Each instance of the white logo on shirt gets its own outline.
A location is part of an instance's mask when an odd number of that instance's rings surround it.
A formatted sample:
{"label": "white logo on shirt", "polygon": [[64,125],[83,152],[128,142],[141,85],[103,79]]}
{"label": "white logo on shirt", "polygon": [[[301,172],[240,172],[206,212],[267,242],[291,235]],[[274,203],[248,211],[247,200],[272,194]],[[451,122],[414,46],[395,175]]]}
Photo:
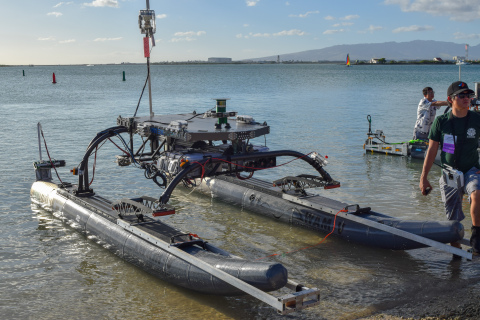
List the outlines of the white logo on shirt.
{"label": "white logo on shirt", "polygon": [[477,131],[473,128],[469,128],[467,131],[467,138],[475,138],[476,132]]}

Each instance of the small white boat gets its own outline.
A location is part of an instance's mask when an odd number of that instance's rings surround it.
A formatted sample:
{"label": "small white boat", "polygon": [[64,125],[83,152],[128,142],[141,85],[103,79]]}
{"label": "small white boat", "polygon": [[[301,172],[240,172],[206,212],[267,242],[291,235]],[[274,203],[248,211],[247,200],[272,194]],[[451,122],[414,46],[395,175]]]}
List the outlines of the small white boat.
{"label": "small white boat", "polygon": [[456,63],[456,65],[470,65],[470,63],[468,62],[463,61],[465,60],[458,60]]}

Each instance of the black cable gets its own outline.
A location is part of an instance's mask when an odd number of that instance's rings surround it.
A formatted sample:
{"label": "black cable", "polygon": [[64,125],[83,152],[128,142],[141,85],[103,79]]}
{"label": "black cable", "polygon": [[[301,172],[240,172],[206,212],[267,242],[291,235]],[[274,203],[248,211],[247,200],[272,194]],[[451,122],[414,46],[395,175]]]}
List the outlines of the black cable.
{"label": "black cable", "polygon": [[136,117],[137,112],[144,92],[150,76],[150,72],[148,69],[147,76],[147,77],[143,88],[137,105],[136,110],[133,117]]}
{"label": "black cable", "polygon": [[50,161],[51,166],[53,167],[58,178],[62,186],[65,188],[65,185],[61,179],[59,175],[56,167],[50,156],[46,141],[45,137],[44,136],[43,130],[41,130],[41,134],[43,139],[45,148],[47,153],[47,155]]}

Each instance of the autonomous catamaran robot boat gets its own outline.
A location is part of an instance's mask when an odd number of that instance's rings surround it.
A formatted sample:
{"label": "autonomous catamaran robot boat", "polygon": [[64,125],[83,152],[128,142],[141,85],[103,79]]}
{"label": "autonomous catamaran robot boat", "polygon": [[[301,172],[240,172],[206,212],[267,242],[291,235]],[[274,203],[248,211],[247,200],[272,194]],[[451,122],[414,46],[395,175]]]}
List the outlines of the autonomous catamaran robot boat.
{"label": "autonomous catamaran robot boat", "polygon": [[[31,196],[34,202],[60,213],[63,219],[122,258],[168,282],[190,289],[206,293],[223,295],[250,294],[284,314],[319,304],[320,295],[318,288],[311,288],[289,279],[287,269],[278,262],[251,261],[233,255],[205,241],[193,233],[177,229],[163,222],[162,217],[177,213],[169,203],[173,190],[179,185],[197,189],[276,220],[311,229],[356,243],[393,250],[405,250],[430,246],[471,259],[471,253],[444,244],[464,238],[463,225],[455,221],[404,221],[374,211],[370,208],[341,202],[307,192],[309,188],[331,189],[340,187],[340,183],[332,178],[325,169],[327,161],[320,153],[312,152],[307,154],[290,150],[271,151],[266,145],[252,144],[251,140],[269,134],[270,128],[266,122],[257,122],[250,116],[227,110],[227,98],[215,99],[215,106],[208,112],[158,115],[153,113],[150,86],[149,84],[150,115],[145,116],[117,117],[116,125],[101,131],[91,140],[79,165],[71,170],[79,178],[76,184],[64,182],[52,183],[52,170],[65,165],[65,161],[52,159],[42,161],[41,150],[42,128],[38,124],[40,161],[35,162],[36,180],[31,189]],[[115,138],[123,144],[124,153],[116,157],[118,166],[134,166],[144,173],[145,178],[152,180],[152,186],[161,192],[158,197],[147,196],[128,198],[113,201],[96,194],[90,181],[89,159],[97,153],[100,145]],[[254,173],[261,170],[270,170],[280,165],[282,159],[302,161],[309,164],[313,172],[297,176],[287,176],[270,182],[254,178]],[[143,34],[148,73],[147,79],[150,84],[149,45],[155,31],[155,15],[147,0],[147,10],[140,10],[139,23]],[[284,287],[291,289],[290,293],[277,297],[269,293]]]}
{"label": "autonomous catamaran robot boat", "polygon": [[[193,233],[182,231],[161,221],[163,216],[175,214],[175,208],[167,204],[171,192],[179,182],[190,183],[191,179],[211,176],[215,171],[228,173],[237,172],[237,167],[223,163],[227,160],[238,164],[240,160],[247,165],[269,167],[276,156],[263,152],[259,158],[257,150],[245,150],[249,146],[242,142],[249,137],[266,133],[270,128],[265,125],[254,125],[245,130],[240,123],[237,128],[228,128],[227,117],[232,113],[221,112],[221,99],[217,111],[204,116],[209,128],[204,128],[205,121],[200,121],[199,128],[195,119],[205,115],[186,115],[154,116],[152,109],[150,78],[149,45],[154,44],[155,14],[146,0],[147,9],[139,12],[139,25],[144,38],[144,50],[147,60],[150,103],[150,116],[145,117],[117,118],[118,125],[99,132],[89,144],[80,165],[71,170],[78,178],[78,184],[63,182],[57,174],[60,183],[52,183],[52,169],[65,166],[65,161],[50,158],[45,140],[44,141],[49,160],[42,160],[42,126],[38,123],[38,132],[40,160],[35,162],[36,180],[31,189],[31,198],[34,203],[60,214],[62,219],[121,258],[170,283],[199,292],[226,296],[248,294],[275,308],[282,315],[318,305],[321,296],[317,288],[311,288],[289,279],[287,269],[279,263],[243,259],[213,245]],[[120,166],[135,165],[158,186],[166,189],[161,199],[146,196],[112,201],[95,193],[89,180],[89,157],[97,153],[100,145],[112,138],[117,138],[123,143],[126,154],[118,157],[117,162]],[[225,147],[217,146],[212,152],[195,153],[195,148],[204,148],[203,140],[226,140]],[[134,152],[134,134],[145,140],[139,150]],[[130,145],[121,137],[122,132],[130,135]],[[150,152],[144,152],[149,142]],[[283,293],[276,293],[281,288]]]}

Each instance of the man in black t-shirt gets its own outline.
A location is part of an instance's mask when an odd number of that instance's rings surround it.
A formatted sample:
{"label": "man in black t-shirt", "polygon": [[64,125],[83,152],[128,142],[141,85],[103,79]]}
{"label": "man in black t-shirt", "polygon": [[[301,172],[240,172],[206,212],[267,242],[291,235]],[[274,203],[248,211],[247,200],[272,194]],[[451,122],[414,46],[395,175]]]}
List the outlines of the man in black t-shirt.
{"label": "man in black t-shirt", "polygon": [[[470,203],[470,212],[472,220],[472,235],[470,242],[475,254],[480,254],[480,172],[479,157],[477,149],[480,136],[480,114],[468,110],[474,93],[465,82],[458,81],[451,84],[447,91],[448,101],[451,105],[452,111],[436,118],[432,126],[429,136],[429,146],[425,159],[419,187],[424,195],[428,194],[427,190],[432,188],[427,178],[434,161],[439,146],[441,146],[441,160],[443,167],[448,166],[456,170],[463,176],[464,186],[454,187],[447,184],[445,173],[440,180],[440,186],[447,216],[451,220],[461,221],[465,217],[462,210],[462,199],[465,191],[468,195]],[[459,243],[452,243],[452,246],[461,247]]]}

